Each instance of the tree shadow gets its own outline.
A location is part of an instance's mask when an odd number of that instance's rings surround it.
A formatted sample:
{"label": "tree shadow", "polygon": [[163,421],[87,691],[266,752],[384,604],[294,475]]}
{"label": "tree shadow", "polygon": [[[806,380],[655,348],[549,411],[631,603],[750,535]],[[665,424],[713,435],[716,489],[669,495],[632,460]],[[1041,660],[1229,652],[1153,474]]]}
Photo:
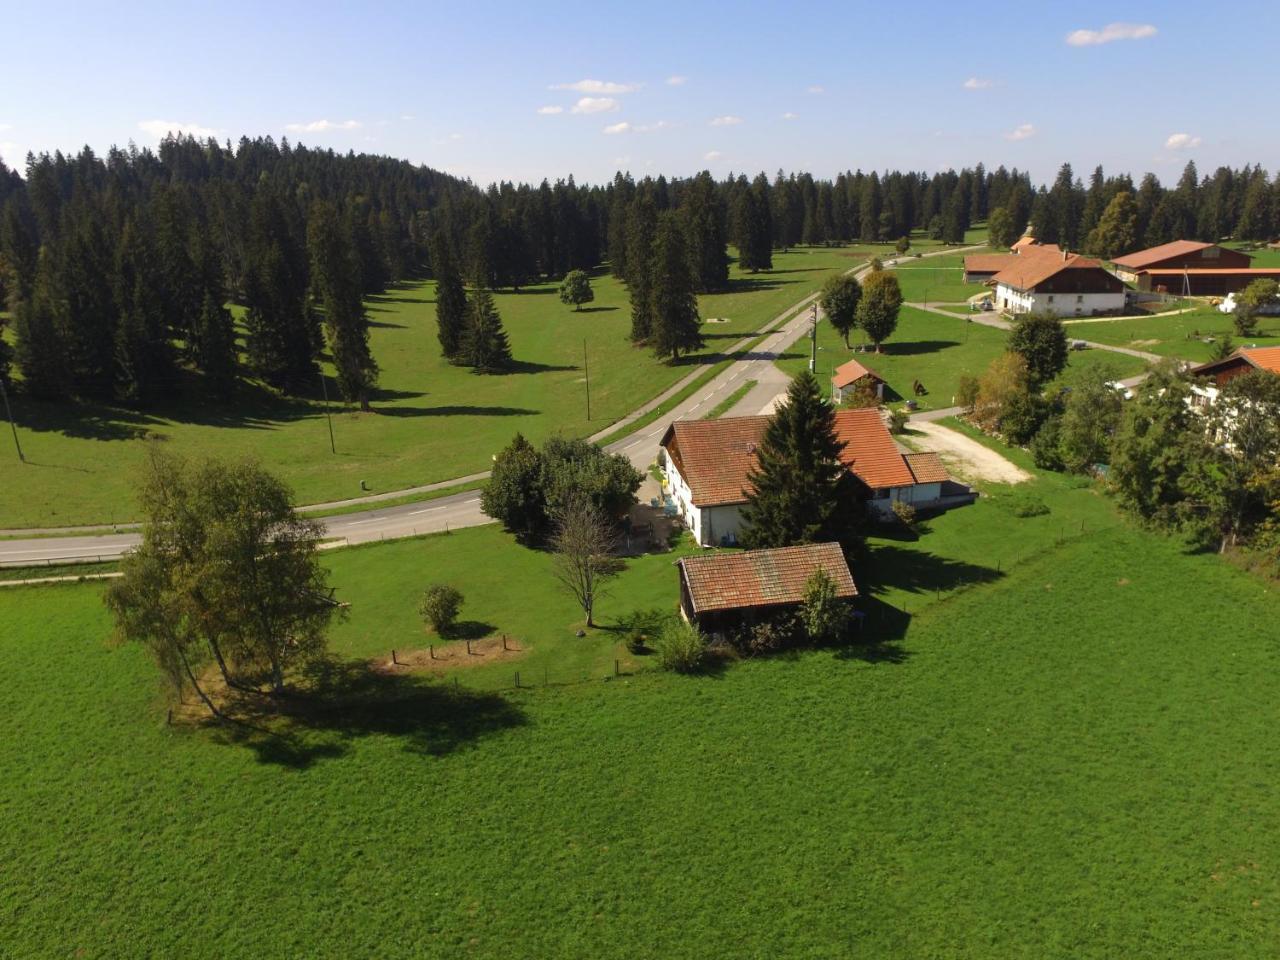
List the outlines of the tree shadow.
{"label": "tree shadow", "polygon": [[859,579],[864,594],[873,596],[889,589],[903,590],[916,594],[946,592],[972,585],[990,583],[1002,579],[1005,575],[1001,570],[940,556],[926,551],[906,548],[878,542],[863,559],[865,574]]}
{"label": "tree shadow", "polygon": [[[407,325],[382,321],[377,321],[370,319],[366,322],[370,328],[389,329],[408,329]],[[384,311],[387,312],[395,312],[393,311]]]}
{"label": "tree shadow", "polygon": [[[959,346],[961,342],[946,340],[925,340],[910,342],[897,342],[887,345],[886,353],[898,356],[910,356],[936,352],[950,347]],[[873,357],[877,355],[872,353],[867,355]]]}
{"label": "tree shadow", "polygon": [[549,372],[561,372],[572,371],[582,369],[578,366],[572,365],[546,364],[537,362],[518,360],[513,360],[510,365],[501,373],[514,374],[533,374]]}
{"label": "tree shadow", "polygon": [[496,633],[498,628],[491,624],[481,621],[468,620],[455,622],[449,630],[447,636],[442,638],[448,640],[478,640]]}
{"label": "tree shadow", "polygon": [[571,312],[585,314],[617,311],[621,308],[617,306],[587,306]]}
{"label": "tree shadow", "polygon": [[260,762],[302,771],[322,759],[336,759],[348,754],[354,741],[367,736],[395,737],[403,741],[404,750],[426,756],[444,756],[467,744],[526,723],[522,710],[499,695],[475,691],[410,674],[387,674],[365,661],[341,661],[329,658],[307,669],[302,687],[277,697],[249,697],[234,703],[225,722],[210,718],[203,722],[218,742],[250,748]]}
{"label": "tree shadow", "polygon": [[456,405],[443,405],[435,407],[402,406],[375,408],[373,412],[381,416],[396,417],[435,417],[460,415],[465,416],[529,416],[536,415],[541,411],[525,408],[500,406]]}

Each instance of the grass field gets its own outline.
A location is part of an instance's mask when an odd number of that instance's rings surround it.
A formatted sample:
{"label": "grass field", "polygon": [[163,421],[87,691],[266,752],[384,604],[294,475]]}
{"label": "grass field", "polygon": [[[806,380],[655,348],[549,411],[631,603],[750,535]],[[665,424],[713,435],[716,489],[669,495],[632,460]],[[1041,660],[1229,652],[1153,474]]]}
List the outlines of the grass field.
{"label": "grass field", "polygon": [[1163,317],[1135,318],[1067,324],[1068,335],[1097,342],[1129,347],[1165,356],[1205,363],[1210,359],[1212,346],[1201,338],[1230,336],[1237,346],[1255,342],[1259,346],[1280,345],[1280,317],[1259,317],[1259,336],[1243,338],[1234,333],[1232,316],[1218,312],[1215,308],[1207,307],[1189,313]]}
{"label": "grass field", "polygon": [[[174,452],[223,456],[251,454],[292,482],[301,503],[359,496],[361,479],[376,493],[448,479],[485,469],[491,456],[518,430],[537,440],[557,431],[581,435],[597,432],[642,404],[701,364],[714,364],[722,351],[818,287],[827,274],[862,263],[871,248],[800,248],[774,256],[775,270],[747,277],[733,270],[731,291],[700,298],[702,316],[729,321],[705,325],[707,348],[687,362],[670,367],[628,343],[629,307],[625,289],[610,276],[595,277],[596,301],[578,314],[559,302],[554,283],[496,295],[518,365],[517,371],[503,376],[478,376],[441,360],[436,336],[432,283],[406,285],[369,301],[373,352],[383,370],[374,413],[338,412],[333,416],[338,455],[331,455],[322,403],[317,398],[286,400],[248,383],[225,407],[194,399],[155,414],[94,405],[50,405],[18,399],[14,408],[29,463],[21,466],[11,454],[8,435],[0,436],[0,487],[11,493],[0,502],[0,528],[118,522],[135,518],[129,491],[132,471],[141,459],[144,437],[161,437]],[[592,417],[587,421],[583,360],[584,340],[590,369]]]}
{"label": "grass field", "polygon": [[[465,669],[459,691],[437,682],[388,684],[389,704],[314,715],[284,737],[166,727],[152,670],[136,647],[109,648],[98,585],[2,591],[0,791],[0,954],[25,957],[150,955],[218,957],[359,955],[634,957],[773,956],[972,957],[1265,956],[1280,936],[1280,804],[1270,711],[1280,691],[1275,664],[1275,592],[1218,560],[1125,525],[1088,485],[1049,475],[932,521],[921,539],[877,540],[858,567],[872,627],[887,643],[876,655],[825,651],[738,663],[711,677],[641,674],[619,680],[496,693],[499,676]],[[604,630],[573,653],[573,611],[548,589],[544,561],[488,530],[332,554],[335,583],[353,604],[351,620],[333,635],[339,651],[362,657],[423,637],[411,610],[421,583],[446,570],[469,595],[464,617],[535,638],[581,668],[612,652]],[[635,563],[616,606],[675,601],[670,555]],[[1020,519],[1014,507],[1032,498],[1048,512]]]}
{"label": "grass field", "polygon": [[[832,370],[853,356],[884,378],[893,394],[885,393],[890,402],[912,397],[912,381],[918,379],[929,392],[917,400],[922,410],[950,407],[962,375],[979,376],[995,357],[1003,353],[1008,336],[1007,332],[979,324],[959,316],[953,318],[904,306],[900,312],[897,332],[884,346],[884,354],[849,352],[835,329],[826,323],[820,324],[818,338],[818,371],[820,383],[828,387]],[[1102,365],[1117,376],[1126,378],[1142,371],[1146,364],[1136,358],[1099,351],[1071,352],[1066,378],[1076,371]],[[789,355],[778,362],[778,366],[792,376],[807,367],[806,342],[800,341]],[[851,340],[856,348],[865,338],[861,331],[855,331]]]}
{"label": "grass field", "polygon": [[[907,302],[938,302],[952,304],[964,303],[971,296],[988,291],[988,287],[980,283],[964,283],[963,260],[969,254],[953,254],[912,261],[893,268],[898,277],[904,298]],[[987,253],[992,251],[984,249],[970,252]]]}

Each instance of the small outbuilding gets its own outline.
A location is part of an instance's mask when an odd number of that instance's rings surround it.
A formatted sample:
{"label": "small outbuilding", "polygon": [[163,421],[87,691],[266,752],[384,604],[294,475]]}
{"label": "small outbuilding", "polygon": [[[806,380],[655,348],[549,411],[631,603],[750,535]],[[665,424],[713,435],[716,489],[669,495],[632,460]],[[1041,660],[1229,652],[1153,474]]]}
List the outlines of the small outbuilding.
{"label": "small outbuilding", "polygon": [[839,544],[831,542],[773,549],[693,555],[677,561],[680,579],[680,611],[688,621],[709,632],[717,632],[755,622],[770,614],[798,606],[803,601],[807,584],[816,571],[823,571],[833,583],[838,597],[849,600],[858,596],[857,587]]}
{"label": "small outbuilding", "polygon": [[885,383],[882,377],[855,359],[851,359],[835,369],[832,379],[832,389],[833,399],[838,403],[856,391],[860,384],[870,384],[877,399],[883,400]]}

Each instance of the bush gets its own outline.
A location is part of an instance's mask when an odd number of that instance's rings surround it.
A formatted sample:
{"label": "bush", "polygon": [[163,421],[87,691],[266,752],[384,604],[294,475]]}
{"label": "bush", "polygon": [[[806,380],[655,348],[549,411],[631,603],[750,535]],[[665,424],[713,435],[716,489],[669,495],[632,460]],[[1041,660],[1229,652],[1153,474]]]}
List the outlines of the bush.
{"label": "bush", "polygon": [[439,636],[444,637],[449,635],[456,623],[464,598],[460,591],[450,585],[433,585],[426,590],[418,610],[425,623],[429,624]]}
{"label": "bush", "polygon": [[891,509],[896,518],[903,524],[908,527],[913,527],[917,518],[917,514],[915,508],[910,504],[904,501],[896,500],[892,502]]}
{"label": "bush", "polygon": [[972,411],[976,403],[979,391],[979,380],[975,377],[965,374],[959,378],[957,391],[955,397],[955,403],[968,411]]}
{"label": "bush", "polygon": [[662,669],[683,673],[695,673],[705,665],[707,654],[707,641],[697,627],[678,617],[670,617],[658,637],[654,647],[658,664]]}
{"label": "bush", "polygon": [[890,411],[888,427],[891,433],[896,434],[902,434],[905,430],[909,419],[909,415],[905,410],[898,409]]}
{"label": "bush", "polygon": [[1050,508],[1040,498],[1027,494],[1016,494],[995,498],[996,503],[1015,517],[1020,518],[1027,518],[1046,515],[1050,512]]}
{"label": "bush", "polygon": [[633,613],[628,621],[625,642],[628,653],[641,654],[647,652],[651,641],[661,633],[665,623],[672,615],[660,609],[654,608]]}
{"label": "bush", "polygon": [[[816,644],[844,639],[850,620],[850,609],[847,603],[837,595],[835,584],[825,572],[819,571],[812,575],[806,585],[804,599],[800,608],[799,619],[809,640]],[[898,505],[895,501],[895,513]]]}
{"label": "bush", "polygon": [[1021,393],[1010,397],[1002,412],[1000,423],[1000,430],[1010,443],[1020,446],[1027,444],[1035,436],[1050,413],[1049,405],[1041,398],[1029,393]]}
{"label": "bush", "polygon": [[1030,443],[1029,448],[1036,466],[1042,469],[1058,471],[1064,470],[1064,465],[1060,449],[1061,417],[1053,416],[1046,420]]}
{"label": "bush", "polygon": [[732,637],[731,642],[737,650],[750,655],[762,655],[776,652],[797,645],[804,637],[804,631],[799,619],[794,613],[779,613],[751,625],[745,625]]}

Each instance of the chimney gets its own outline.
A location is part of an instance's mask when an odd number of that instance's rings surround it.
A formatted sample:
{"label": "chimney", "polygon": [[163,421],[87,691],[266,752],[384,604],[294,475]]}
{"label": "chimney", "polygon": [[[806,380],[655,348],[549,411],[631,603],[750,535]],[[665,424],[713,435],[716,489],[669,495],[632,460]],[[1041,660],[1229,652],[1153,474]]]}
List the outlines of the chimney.
{"label": "chimney", "polygon": [[1065,263],[1069,257],[1069,252],[1067,248],[1064,247],[1062,250],[1062,258]]}

